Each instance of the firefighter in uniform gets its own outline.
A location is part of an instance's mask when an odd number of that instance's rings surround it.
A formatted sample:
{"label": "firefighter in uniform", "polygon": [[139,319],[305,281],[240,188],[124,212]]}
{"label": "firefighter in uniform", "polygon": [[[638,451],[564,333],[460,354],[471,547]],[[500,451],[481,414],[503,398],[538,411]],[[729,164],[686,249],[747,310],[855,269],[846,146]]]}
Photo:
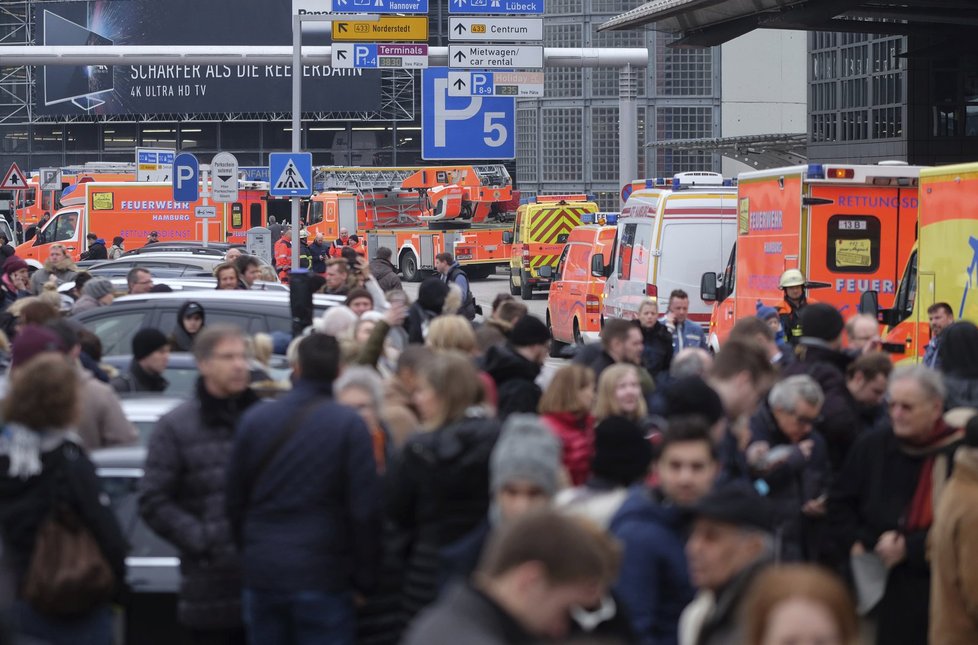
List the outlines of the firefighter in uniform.
{"label": "firefighter in uniform", "polygon": [[802,336],[800,318],[801,312],[806,306],[816,301],[807,299],[806,288],[806,280],[802,272],[798,269],[788,269],[780,276],[779,285],[784,294],[783,301],[777,305],[778,314],[784,331],[786,340],[792,345],[796,345]]}

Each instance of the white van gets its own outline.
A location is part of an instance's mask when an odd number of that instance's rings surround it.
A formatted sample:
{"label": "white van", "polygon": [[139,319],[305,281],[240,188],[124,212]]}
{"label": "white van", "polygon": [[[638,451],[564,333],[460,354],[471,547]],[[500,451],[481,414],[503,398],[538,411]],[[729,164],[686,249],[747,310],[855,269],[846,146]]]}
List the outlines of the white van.
{"label": "white van", "polygon": [[[725,262],[737,237],[737,192],[733,181],[724,179],[721,174],[708,172],[679,173],[672,179],[636,181],[619,217],[612,256],[604,269],[609,275],[604,288],[602,312],[605,318],[636,319],[640,304],[647,298],[661,298],[660,313],[664,314],[669,295],[676,288],[690,295],[689,319],[705,326],[709,323],[712,304],[702,301],[698,295],[701,273]],[[592,271],[598,269],[595,261]]]}

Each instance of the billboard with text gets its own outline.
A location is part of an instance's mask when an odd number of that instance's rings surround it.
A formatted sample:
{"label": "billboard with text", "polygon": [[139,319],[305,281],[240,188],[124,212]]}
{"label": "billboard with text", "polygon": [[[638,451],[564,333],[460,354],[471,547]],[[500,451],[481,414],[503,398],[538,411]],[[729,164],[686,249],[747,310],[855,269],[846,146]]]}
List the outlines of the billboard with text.
{"label": "billboard with text", "polygon": [[[198,65],[166,64],[104,67],[92,65],[47,66],[38,71],[35,113],[41,115],[97,115],[251,112],[291,112],[291,65]],[[36,3],[34,18],[37,45],[291,45],[291,15],[289,3],[258,0],[89,0],[81,1]],[[332,69],[327,65],[305,65],[303,71],[303,112],[375,111],[381,102],[381,72],[355,69]],[[304,44],[328,44],[328,35],[305,35]]]}

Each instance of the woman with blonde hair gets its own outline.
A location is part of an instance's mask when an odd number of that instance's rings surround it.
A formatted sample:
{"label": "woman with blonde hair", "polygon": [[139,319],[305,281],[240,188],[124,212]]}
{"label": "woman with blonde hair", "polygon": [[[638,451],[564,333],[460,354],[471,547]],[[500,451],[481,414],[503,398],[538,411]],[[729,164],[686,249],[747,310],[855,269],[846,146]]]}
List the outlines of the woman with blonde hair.
{"label": "woman with blonde hair", "polygon": [[597,399],[595,404],[594,415],[597,422],[612,416],[619,416],[624,417],[636,423],[640,423],[647,416],[647,407],[641,387],[639,370],[637,366],[624,363],[619,363],[609,367],[603,371],[598,381],[597,390]]}
{"label": "woman with blonde hair", "polygon": [[387,511],[390,518],[406,536],[411,547],[406,560],[402,598],[404,615],[408,620],[436,599],[444,565],[439,554],[443,548],[466,535],[484,519],[489,508],[489,458],[499,432],[499,425],[495,420],[487,418],[482,406],[483,388],[470,358],[456,352],[439,352],[422,366],[414,401],[426,431],[408,438],[399,459],[393,459],[388,470]]}
{"label": "woman with blonde hair", "polygon": [[572,364],[563,367],[557,371],[541,398],[539,409],[540,417],[560,439],[563,447],[563,464],[569,474],[572,485],[577,486],[585,483],[590,473],[590,465],[594,450],[594,418],[591,411],[595,396],[595,383],[594,372],[586,366]]}
{"label": "woman with blonde hair", "polygon": [[745,645],[793,645],[799,643],[817,643],[821,645],[859,645],[859,631],[853,600],[845,586],[829,572],[812,565],[789,565],[769,568],[754,580],[744,601]]}
{"label": "woman with blonde hair", "polygon": [[431,321],[425,343],[429,347],[435,351],[457,351],[470,356],[478,353],[476,336],[471,324],[467,319],[460,315],[443,315]]}

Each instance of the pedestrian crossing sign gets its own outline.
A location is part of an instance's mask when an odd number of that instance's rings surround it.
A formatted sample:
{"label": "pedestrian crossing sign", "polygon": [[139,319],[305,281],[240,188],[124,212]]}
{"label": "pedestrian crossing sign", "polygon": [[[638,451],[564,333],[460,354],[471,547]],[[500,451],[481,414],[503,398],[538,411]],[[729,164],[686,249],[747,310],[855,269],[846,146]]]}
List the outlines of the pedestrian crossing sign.
{"label": "pedestrian crossing sign", "polygon": [[294,152],[292,153],[271,153],[269,159],[269,175],[271,180],[269,194],[273,196],[297,197],[307,197],[312,195],[312,153]]}

